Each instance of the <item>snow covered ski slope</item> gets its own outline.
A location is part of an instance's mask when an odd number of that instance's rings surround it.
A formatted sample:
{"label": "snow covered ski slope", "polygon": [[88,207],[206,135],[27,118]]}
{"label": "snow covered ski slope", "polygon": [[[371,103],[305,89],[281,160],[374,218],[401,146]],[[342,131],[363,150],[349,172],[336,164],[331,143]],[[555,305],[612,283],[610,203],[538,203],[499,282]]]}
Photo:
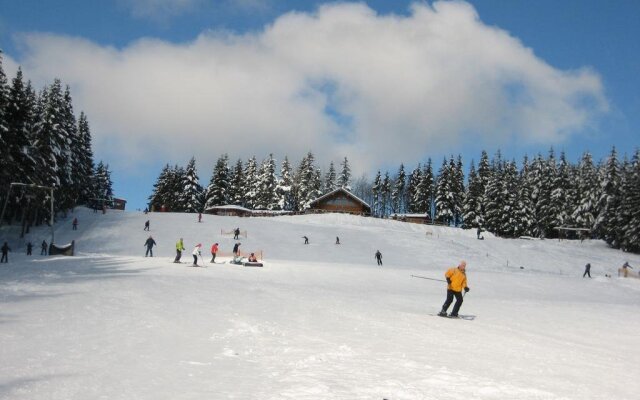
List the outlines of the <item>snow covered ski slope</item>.
{"label": "snow covered ski slope", "polygon": [[[56,226],[56,243],[77,242],[75,257],[24,256],[24,244],[0,232],[13,249],[8,264],[0,264],[0,399],[350,399],[637,399],[640,392],[640,347],[637,343],[640,330],[640,279],[618,279],[616,269],[626,261],[640,269],[640,256],[612,250],[600,241],[504,240],[485,233],[485,241],[477,240],[473,231],[342,215],[322,215],[245,218],[205,216],[200,224],[195,214],[109,212],[104,215],[81,209]],[[445,298],[446,283],[410,277],[416,275],[437,279],[462,259],[467,260],[468,292],[460,313],[474,318],[470,322],[429,316],[438,312]],[[221,244],[217,262],[229,261],[234,239],[219,232],[238,228],[248,233],[239,246],[243,253],[262,254],[263,268],[209,263],[211,243]],[[200,242],[206,268],[186,268],[192,261],[191,250]],[[144,258],[144,243],[150,234],[157,243],[153,258]],[[184,237],[183,264],[174,264],[175,241]],[[49,236],[47,229],[35,229],[29,238],[37,245]],[[582,278],[585,263],[590,262],[593,279]],[[382,252],[383,267],[376,265],[375,250]],[[79,219],[78,231],[70,229],[74,215]],[[143,231],[145,220],[150,219],[150,232]]]}

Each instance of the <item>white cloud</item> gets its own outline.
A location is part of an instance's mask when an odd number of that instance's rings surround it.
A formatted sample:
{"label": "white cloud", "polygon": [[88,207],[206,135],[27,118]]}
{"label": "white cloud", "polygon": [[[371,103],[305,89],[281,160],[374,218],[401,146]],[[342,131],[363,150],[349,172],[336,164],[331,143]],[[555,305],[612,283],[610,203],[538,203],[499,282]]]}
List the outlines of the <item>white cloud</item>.
{"label": "white cloud", "polygon": [[204,33],[191,43],[181,44],[145,39],[118,50],[77,38],[38,34],[25,36],[26,53],[20,61],[28,77],[40,82],[50,82],[55,75],[71,85],[76,109],[87,111],[97,146],[107,146],[117,153],[135,154],[136,161],[160,156],[168,162],[188,159],[193,153],[208,166],[224,151],[233,157],[264,156],[272,152],[278,157],[286,155],[295,161],[311,149],[323,164],[347,155],[356,171],[364,171],[383,162],[391,164],[418,162],[426,152],[466,143],[497,145],[508,142],[558,144],[586,128],[607,105],[599,75],[588,69],[564,71],[551,67],[504,30],[482,24],[472,6],[461,2],[435,3],[432,7],[415,3],[410,16],[378,15],[364,4],[334,4],[322,6],[316,13],[289,13],[280,17],[262,31],[248,34]]}

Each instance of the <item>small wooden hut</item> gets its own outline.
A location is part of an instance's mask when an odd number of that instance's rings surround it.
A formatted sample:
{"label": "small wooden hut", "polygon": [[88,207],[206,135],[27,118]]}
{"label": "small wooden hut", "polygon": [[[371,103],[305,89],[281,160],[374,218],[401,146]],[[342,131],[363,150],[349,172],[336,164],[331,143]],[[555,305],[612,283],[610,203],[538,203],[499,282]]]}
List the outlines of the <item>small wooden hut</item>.
{"label": "small wooden hut", "polygon": [[323,212],[346,213],[357,215],[370,215],[371,211],[371,207],[365,202],[346,189],[344,188],[338,188],[322,196],[311,202],[307,211],[308,212]]}

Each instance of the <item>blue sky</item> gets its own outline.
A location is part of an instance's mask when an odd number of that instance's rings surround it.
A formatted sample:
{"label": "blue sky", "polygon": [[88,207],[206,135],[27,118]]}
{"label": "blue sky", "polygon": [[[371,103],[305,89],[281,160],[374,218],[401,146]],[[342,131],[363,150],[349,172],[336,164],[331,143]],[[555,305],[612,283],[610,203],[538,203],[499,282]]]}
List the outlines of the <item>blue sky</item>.
{"label": "blue sky", "polygon": [[316,1],[232,0],[120,0],[92,2],[77,0],[49,2],[0,0],[0,47],[4,52],[4,66],[10,78],[19,64],[37,86],[59,77],[71,86],[76,112],[86,111],[93,130],[95,157],[110,164],[117,196],[129,199],[129,208],[142,208],[164,163],[183,165],[195,155],[202,183],[207,184],[214,161],[226,151],[233,160],[254,155],[260,160],[272,152],[279,161],[286,155],[295,163],[310,149],[317,155],[320,167],[348,156],[355,171],[372,176],[379,167],[395,173],[401,161],[411,168],[431,156],[438,166],[445,155],[461,153],[467,165],[485,149],[492,155],[499,147],[505,156],[520,161],[523,154],[546,153],[550,147],[565,151],[572,162],[588,149],[599,160],[615,145],[621,153],[631,153],[640,143],[640,2],[632,0],[600,1],[519,1],[481,0],[462,2],[373,1],[357,3],[328,3]]}

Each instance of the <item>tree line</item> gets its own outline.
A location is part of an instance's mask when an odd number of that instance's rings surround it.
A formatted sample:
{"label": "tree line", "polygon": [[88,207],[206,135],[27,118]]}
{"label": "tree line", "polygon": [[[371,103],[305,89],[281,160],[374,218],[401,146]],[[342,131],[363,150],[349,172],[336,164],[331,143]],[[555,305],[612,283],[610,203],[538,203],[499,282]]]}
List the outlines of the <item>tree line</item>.
{"label": "tree line", "polygon": [[94,163],[89,122],[83,111],[77,119],[74,113],[70,88],[57,79],[44,87],[37,93],[28,79],[26,82],[20,67],[15,77],[9,82],[2,66],[2,58],[0,55],[0,148],[2,152],[0,159],[0,207],[6,206],[3,222],[12,223],[19,220],[24,227],[49,221],[50,207],[50,191],[37,189],[31,186],[15,186],[8,191],[12,182],[54,188],[54,212],[65,212],[79,204],[94,205],[98,202],[111,201],[113,196],[109,167],[101,161],[96,166]]}
{"label": "tree line", "polygon": [[470,229],[483,229],[505,238],[525,236],[548,238],[559,236],[558,227],[587,228],[592,238],[602,238],[613,247],[636,252],[640,251],[640,150],[636,150],[631,159],[619,159],[616,149],[612,148],[608,158],[595,164],[590,153],[585,152],[577,164],[569,163],[563,151],[558,158],[552,148],[544,158],[540,153],[530,160],[526,155],[518,168],[516,160],[505,160],[499,150],[490,160],[486,151],[482,151],[478,164],[472,160],[465,177],[462,156],[444,158],[436,173],[431,158],[408,172],[403,163],[394,175],[379,170],[371,182],[364,176],[353,180],[346,156],[337,170],[333,162],[324,170],[316,166],[313,152],[308,152],[294,169],[286,155],[278,171],[272,154],[260,162],[254,156],[245,161],[239,159],[232,164],[227,154],[220,156],[214,166],[209,184],[205,187],[200,185],[194,158],[185,167],[166,165],[161,171],[149,200],[150,209],[184,212],[201,212],[213,206],[236,205],[256,210],[303,211],[318,197],[339,187],[345,187],[370,205],[374,217],[387,217],[394,214],[424,214],[438,223]]}

